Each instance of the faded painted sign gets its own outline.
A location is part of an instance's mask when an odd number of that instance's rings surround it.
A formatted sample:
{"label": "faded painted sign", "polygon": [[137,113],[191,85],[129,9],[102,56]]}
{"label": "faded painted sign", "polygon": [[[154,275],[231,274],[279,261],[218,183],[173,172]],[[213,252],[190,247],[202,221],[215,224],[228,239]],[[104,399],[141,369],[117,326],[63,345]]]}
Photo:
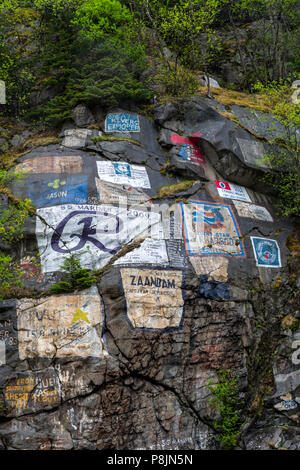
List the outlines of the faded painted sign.
{"label": "faded painted sign", "polygon": [[29,197],[36,207],[43,207],[58,204],[75,203],[79,204],[87,202],[87,188],[88,176],[72,175],[64,178],[46,178],[42,180],[37,180],[29,183],[28,186]]}
{"label": "faded painted sign", "polygon": [[17,379],[16,383],[5,387],[5,400],[8,405],[12,408],[23,409],[27,408],[29,398],[34,389],[35,381],[34,377],[27,377],[22,379]]}
{"label": "faded painted sign", "polygon": [[100,336],[102,331],[103,315],[100,297],[96,288],[83,291],[79,294],[54,296],[38,299],[23,299],[17,302],[19,353],[20,359],[39,357],[71,357],[75,356],[84,357],[92,356],[97,357],[103,357],[103,343]]}
{"label": "faded painted sign", "polygon": [[210,203],[203,201],[188,201],[188,203],[181,203],[180,205],[182,212],[184,231],[187,253],[192,256],[195,255],[218,255],[238,257],[246,257],[243,243],[240,239],[241,235],[238,225],[232,210],[231,206],[222,204]]}
{"label": "faded painted sign", "polygon": [[12,319],[4,319],[0,320],[0,341],[2,344],[3,349],[4,347],[4,352],[2,349],[2,352],[5,358],[5,350],[6,352],[8,347],[9,348],[15,349],[18,343],[17,339],[16,330]]}
{"label": "faded painted sign", "polygon": [[99,201],[106,203],[119,203],[126,198],[127,205],[138,204],[141,202],[149,201],[150,197],[139,188],[133,188],[132,186],[124,184],[125,185],[117,185],[112,183],[104,182],[95,177],[95,179]]}
{"label": "faded painted sign", "polygon": [[25,256],[25,257],[21,259],[19,266],[22,272],[22,279],[33,280],[38,283],[42,282],[43,280],[43,276],[41,270],[41,265],[37,262],[36,258],[29,256]]}
{"label": "faded painted sign", "polygon": [[0,341],[0,366],[5,365],[6,363],[6,348],[5,341],[1,340]]}
{"label": "faded painted sign", "polygon": [[132,328],[153,329],[159,329],[180,328],[183,316],[183,311],[184,301],[182,293],[182,271],[153,270],[125,268],[121,268],[121,274],[123,287],[126,299],[127,315],[130,324]]}
{"label": "faded painted sign", "polygon": [[105,122],[105,132],[140,132],[139,117],[137,114],[121,113],[113,113],[107,115]]}
{"label": "faded painted sign", "polygon": [[16,167],[18,171],[22,171],[25,173],[37,174],[40,173],[81,173],[82,171],[82,160],[81,156],[47,156],[45,157],[40,157],[32,158],[28,159],[21,163]]}
{"label": "faded painted sign", "polygon": [[293,400],[286,400],[279,403],[277,404],[273,407],[279,411],[287,411],[291,409],[295,409],[298,408],[298,404]]}
{"label": "faded painted sign", "polygon": [[257,266],[264,267],[277,268],[281,267],[280,249],[276,240],[269,239],[256,237],[250,237],[252,244]]}
{"label": "faded painted sign", "polygon": [[260,142],[252,140],[237,138],[237,141],[239,145],[245,161],[250,164],[261,167],[266,168],[271,166],[269,162],[264,159],[265,150],[264,145]]}
{"label": "faded painted sign", "polygon": [[88,137],[92,135],[92,130],[86,129],[72,129],[64,131],[65,136],[62,142],[62,145],[66,147],[74,148],[78,148],[85,147]]}
{"label": "faded painted sign", "polygon": [[194,134],[188,138],[180,136],[174,133],[171,137],[171,142],[175,144],[182,144],[182,146],[179,155],[180,160],[184,161],[198,165],[202,165],[206,163],[206,161],[198,146],[199,139],[202,134],[198,133]]}
{"label": "faded painted sign", "polygon": [[273,219],[271,215],[268,210],[264,207],[259,205],[251,204],[238,201],[233,201],[235,207],[240,217],[250,218],[260,220],[266,221],[273,222]]}
{"label": "faded painted sign", "polygon": [[215,180],[215,182],[219,196],[223,198],[227,198],[240,200],[244,201],[251,202],[251,200],[245,188],[241,186],[230,183],[230,184],[226,182]]}
{"label": "faded painted sign", "polygon": [[6,104],[6,89],[5,82],[1,80],[0,81],[0,104]]}
{"label": "faded painted sign", "polygon": [[[65,256],[73,252],[77,254],[83,267],[92,268],[100,268],[125,245],[136,239],[150,237],[157,238],[161,232],[161,215],[158,213],[139,210],[129,210],[107,205],[92,206],[88,205],[76,205],[72,204],[38,209],[38,213],[47,223],[46,227],[39,218],[36,219],[36,231],[43,272],[53,272],[59,270],[60,263],[62,264]],[[143,253],[144,259],[147,260],[147,253]]]}
{"label": "faded painted sign", "polygon": [[140,264],[168,265],[168,257],[166,248],[166,244],[165,240],[156,240],[151,238],[147,238],[142,242],[141,246],[128,253],[124,256],[120,258],[114,263],[115,265]]}
{"label": "faded painted sign", "polygon": [[[292,357],[292,363],[296,365],[299,365],[300,363],[300,340],[295,340],[297,341],[293,341],[292,345],[292,349],[295,349],[297,350],[293,352]],[[295,348],[299,348],[297,349]]]}
{"label": "faded painted sign", "polygon": [[228,278],[228,267],[229,259],[224,256],[218,256],[217,258],[214,256],[191,256],[189,259],[197,275],[208,275],[208,280],[213,280],[219,282],[226,282]]}
{"label": "faded painted sign", "polygon": [[48,371],[40,376],[32,377],[34,376],[24,376],[17,379],[14,384],[11,384],[5,387],[5,399],[7,404],[12,408],[25,409],[40,403],[45,405],[50,404],[58,404],[61,400],[60,391],[61,385],[54,371]]}
{"label": "faded painted sign", "polygon": [[129,185],[130,187],[147,188],[151,188],[149,178],[145,167],[137,165],[131,165],[125,162],[98,161],[97,163],[98,173],[100,180],[106,181],[112,183],[122,185]]}

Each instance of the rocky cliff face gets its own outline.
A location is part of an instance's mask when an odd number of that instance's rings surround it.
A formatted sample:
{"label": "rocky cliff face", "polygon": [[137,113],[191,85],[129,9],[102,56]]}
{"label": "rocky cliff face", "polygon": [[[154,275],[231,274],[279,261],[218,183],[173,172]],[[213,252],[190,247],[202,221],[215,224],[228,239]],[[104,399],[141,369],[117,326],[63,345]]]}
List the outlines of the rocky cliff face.
{"label": "rocky cliff face", "polygon": [[[227,110],[212,100],[197,97],[188,102],[174,102],[154,108],[152,117],[119,109],[94,117],[83,107],[75,111],[73,123],[64,127],[58,143],[35,147],[18,159],[18,166],[26,175],[26,180],[13,186],[14,194],[21,198],[29,197],[37,208],[36,215],[27,221],[24,241],[14,248],[24,272],[23,280],[29,293],[23,298],[1,301],[0,334],[1,355],[0,378],[1,394],[0,447],[9,449],[219,449],[218,432],[213,425],[221,418],[210,402],[212,394],[208,383],[217,383],[219,369],[230,370],[238,385],[242,425],[237,449],[300,448],[298,435],[300,396],[299,346],[300,342],[297,264],[297,237],[292,224],[276,215],[273,198],[258,178],[269,169],[262,156],[268,145],[264,139],[255,139],[254,134],[267,138],[267,125],[248,109],[233,105],[230,111],[240,123],[225,118]],[[91,288],[49,296],[49,287],[63,278],[61,266],[65,258],[73,254],[79,258],[82,267],[97,270],[97,279]]]}

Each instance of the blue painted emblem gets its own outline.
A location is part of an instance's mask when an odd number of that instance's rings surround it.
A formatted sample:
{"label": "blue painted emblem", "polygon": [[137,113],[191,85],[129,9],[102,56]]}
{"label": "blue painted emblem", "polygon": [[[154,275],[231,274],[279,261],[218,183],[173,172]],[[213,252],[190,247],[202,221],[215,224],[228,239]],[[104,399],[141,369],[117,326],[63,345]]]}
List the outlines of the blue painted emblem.
{"label": "blue painted emblem", "polygon": [[44,207],[61,204],[72,203],[87,203],[87,176],[76,175],[72,176],[68,176],[59,178],[54,177],[35,181],[29,183],[28,188],[29,197],[34,205],[37,207]]}
{"label": "blue painted emblem", "polygon": [[276,240],[272,240],[263,238],[255,237],[251,237],[251,240],[253,247],[255,257],[257,266],[270,267],[277,268],[281,267],[280,251]]}
{"label": "blue painted emblem", "polygon": [[107,115],[105,123],[105,132],[140,132],[139,119],[138,114],[120,113],[113,113]]}

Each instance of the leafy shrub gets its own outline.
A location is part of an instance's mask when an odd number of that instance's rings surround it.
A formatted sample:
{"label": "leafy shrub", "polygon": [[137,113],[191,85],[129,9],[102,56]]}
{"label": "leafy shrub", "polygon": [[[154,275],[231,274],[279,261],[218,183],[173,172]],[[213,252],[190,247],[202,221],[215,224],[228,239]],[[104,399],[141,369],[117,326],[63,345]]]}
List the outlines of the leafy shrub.
{"label": "leafy shrub", "polygon": [[159,72],[153,77],[164,86],[167,95],[176,96],[184,96],[191,95],[195,94],[199,87],[199,81],[195,78],[195,74],[182,67],[179,67],[172,69],[163,64],[161,64]]}
{"label": "leafy shrub", "polygon": [[230,376],[230,372],[225,370],[218,370],[218,382],[216,385],[209,381],[209,389],[215,396],[207,403],[215,408],[216,408],[220,415],[220,419],[213,424],[216,430],[220,431],[218,438],[221,445],[226,451],[236,446],[239,435],[240,425],[240,420],[239,416],[240,412],[238,394],[238,389],[236,379]]}
{"label": "leafy shrub", "polygon": [[265,86],[259,82],[255,85],[255,89],[260,92],[271,109],[273,114],[280,126],[282,130],[279,136],[277,128],[269,128],[271,136],[269,139],[270,143],[276,145],[276,151],[268,151],[265,155],[265,160],[270,163],[274,171],[266,174],[263,179],[267,184],[271,185],[278,195],[277,207],[283,216],[299,216],[300,212],[300,139],[299,130],[300,122],[299,103],[290,95],[293,95],[292,80],[285,81],[274,81]]}

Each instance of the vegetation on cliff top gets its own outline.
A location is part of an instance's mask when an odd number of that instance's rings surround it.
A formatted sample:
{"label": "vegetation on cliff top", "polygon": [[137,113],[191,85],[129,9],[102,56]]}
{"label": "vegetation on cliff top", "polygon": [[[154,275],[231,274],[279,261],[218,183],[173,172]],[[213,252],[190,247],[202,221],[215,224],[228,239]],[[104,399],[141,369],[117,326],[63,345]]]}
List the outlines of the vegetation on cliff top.
{"label": "vegetation on cliff top", "polygon": [[[235,62],[239,62],[240,74],[239,89],[252,90],[253,84],[258,80],[265,85],[271,81],[285,79],[300,71],[300,14],[296,0],[240,0],[236,2],[223,0],[81,0],[2,0],[0,7],[0,78],[7,83],[7,105],[2,107],[5,114],[19,115],[23,114],[42,122],[57,123],[71,117],[71,110],[78,104],[109,106],[125,104],[129,106],[148,102],[152,95],[148,87],[146,76],[160,84],[168,94],[173,96],[196,92],[199,86],[197,78],[199,71],[221,75],[221,64],[227,61],[231,63],[231,55],[235,54]],[[150,72],[147,66],[152,57],[155,63]],[[165,45],[172,50],[171,56],[166,52]]]}
{"label": "vegetation on cliff top", "polygon": [[0,78],[6,82],[7,104],[1,107],[1,113],[6,116],[24,117],[47,127],[60,124],[71,117],[76,105],[83,103],[93,109],[120,106],[130,108],[148,103],[153,95],[148,82],[152,80],[152,89],[158,89],[158,93],[173,97],[203,92],[199,87],[199,71],[218,74],[221,70],[220,65],[234,56],[240,70],[240,88],[252,93],[236,96],[236,92],[229,90],[214,90],[217,100],[224,104],[234,103],[272,111],[287,130],[280,142],[285,150],[267,157],[278,171],[266,177],[280,195],[284,216],[297,215],[299,208],[299,133],[295,131],[299,123],[299,107],[292,104],[287,90],[300,74],[300,13],[297,0],[241,0],[234,2],[226,0],[2,0],[0,7]]}

